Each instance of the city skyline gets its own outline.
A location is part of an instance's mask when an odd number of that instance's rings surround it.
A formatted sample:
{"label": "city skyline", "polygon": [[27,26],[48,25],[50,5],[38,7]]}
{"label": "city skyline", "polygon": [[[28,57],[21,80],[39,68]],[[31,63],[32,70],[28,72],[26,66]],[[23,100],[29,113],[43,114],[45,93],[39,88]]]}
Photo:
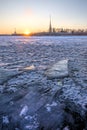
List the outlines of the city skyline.
{"label": "city skyline", "polygon": [[1,0],[0,3],[0,34],[10,34],[14,32],[14,28],[16,27],[16,31],[19,33],[26,33],[35,32],[48,31],[49,23],[49,15],[51,15],[52,27],[58,28],[62,28],[81,29],[87,29],[87,18],[86,14],[87,10],[86,6],[87,4],[87,0],[14,0],[16,1],[8,0]]}

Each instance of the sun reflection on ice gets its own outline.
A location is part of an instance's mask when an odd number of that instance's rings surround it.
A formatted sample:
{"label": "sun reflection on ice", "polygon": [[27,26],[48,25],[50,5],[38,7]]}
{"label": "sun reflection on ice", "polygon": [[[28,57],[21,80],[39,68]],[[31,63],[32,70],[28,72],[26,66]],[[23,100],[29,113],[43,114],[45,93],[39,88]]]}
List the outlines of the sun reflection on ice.
{"label": "sun reflection on ice", "polygon": [[28,66],[24,68],[20,68],[19,71],[26,71],[31,70],[35,70],[35,66],[33,65],[29,66]]}

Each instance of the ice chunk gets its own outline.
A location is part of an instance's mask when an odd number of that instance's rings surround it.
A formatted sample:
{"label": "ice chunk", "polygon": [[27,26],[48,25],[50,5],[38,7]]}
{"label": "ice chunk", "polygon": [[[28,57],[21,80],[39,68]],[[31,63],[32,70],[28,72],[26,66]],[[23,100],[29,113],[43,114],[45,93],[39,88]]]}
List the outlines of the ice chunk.
{"label": "ice chunk", "polygon": [[67,126],[62,130],[70,130],[68,126]]}
{"label": "ice chunk", "polygon": [[61,86],[62,86],[62,82],[60,81],[58,81],[58,85]]}
{"label": "ice chunk", "polygon": [[0,85],[0,93],[3,93],[4,91],[5,86],[4,88],[4,86]]}
{"label": "ice chunk", "polygon": [[15,130],[21,130],[19,128],[15,128]]}
{"label": "ice chunk", "polygon": [[24,68],[20,68],[19,70],[21,71],[25,71],[34,70],[35,68],[35,66],[33,65],[29,66],[28,66]]}
{"label": "ice chunk", "polygon": [[48,106],[46,108],[48,112],[51,112],[51,108],[52,107]]}
{"label": "ice chunk", "polygon": [[67,60],[63,60],[58,62],[46,70],[45,75],[49,78],[59,78],[68,76],[68,60],[66,59]]}
{"label": "ice chunk", "polygon": [[17,88],[13,87],[9,87],[7,90],[7,92],[8,92],[12,93],[17,91]]}
{"label": "ice chunk", "polygon": [[9,121],[8,116],[3,116],[3,124],[9,124]]}
{"label": "ice chunk", "polygon": [[57,103],[53,101],[52,104],[46,104],[46,108],[48,112],[51,112],[51,108],[54,107],[58,106],[57,105]]}
{"label": "ice chunk", "polygon": [[20,72],[16,70],[8,69],[4,69],[0,68],[0,84],[2,84],[10,79],[15,76],[21,73],[22,72]]}
{"label": "ice chunk", "polygon": [[20,116],[25,116],[28,111],[28,106],[26,104],[22,109],[20,113]]}
{"label": "ice chunk", "polygon": [[57,106],[57,103],[53,101],[51,105],[50,104],[51,107],[56,106]]}

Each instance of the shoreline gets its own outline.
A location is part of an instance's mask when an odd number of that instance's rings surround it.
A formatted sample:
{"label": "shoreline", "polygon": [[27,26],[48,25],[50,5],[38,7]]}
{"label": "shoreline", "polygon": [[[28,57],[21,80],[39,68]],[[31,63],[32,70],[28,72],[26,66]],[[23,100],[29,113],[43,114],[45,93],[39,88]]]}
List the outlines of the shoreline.
{"label": "shoreline", "polygon": [[77,33],[71,34],[69,34],[65,33],[67,34],[63,33],[65,34],[55,33],[57,34],[51,33],[53,34],[47,33],[46,34],[40,33],[36,33],[34,34],[25,35],[23,34],[0,34],[0,36],[87,36],[87,33],[79,33],[75,34]]}

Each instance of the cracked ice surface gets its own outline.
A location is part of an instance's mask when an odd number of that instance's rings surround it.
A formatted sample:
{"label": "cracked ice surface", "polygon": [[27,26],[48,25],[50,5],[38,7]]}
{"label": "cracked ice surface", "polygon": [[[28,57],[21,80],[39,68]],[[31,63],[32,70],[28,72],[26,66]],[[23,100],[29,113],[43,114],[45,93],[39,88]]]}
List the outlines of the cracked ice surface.
{"label": "cracked ice surface", "polygon": [[[9,130],[16,129],[20,130],[20,129],[24,130],[29,129],[38,130],[38,126],[43,129],[43,125],[47,129],[51,129],[53,126],[53,130],[60,129],[63,124],[64,118],[64,112],[63,107],[59,101],[59,97],[63,101],[70,102],[73,109],[73,103],[77,105],[74,108],[78,108],[79,112],[83,112],[86,108],[87,96],[87,92],[86,88],[87,82],[86,78],[87,66],[87,37],[82,36],[68,37],[16,37],[12,37],[0,37],[0,100],[1,98],[0,107],[0,114],[1,112],[0,119],[0,128],[5,126],[2,121],[9,122],[7,126]],[[51,80],[47,78],[43,73],[51,66],[61,62],[69,65],[69,78],[65,75],[64,79],[55,78]],[[66,70],[68,66],[62,67]],[[61,65],[58,67],[62,69]],[[67,126],[64,128],[68,129]],[[68,59],[68,63],[67,60],[65,60]]]}

